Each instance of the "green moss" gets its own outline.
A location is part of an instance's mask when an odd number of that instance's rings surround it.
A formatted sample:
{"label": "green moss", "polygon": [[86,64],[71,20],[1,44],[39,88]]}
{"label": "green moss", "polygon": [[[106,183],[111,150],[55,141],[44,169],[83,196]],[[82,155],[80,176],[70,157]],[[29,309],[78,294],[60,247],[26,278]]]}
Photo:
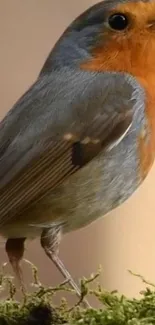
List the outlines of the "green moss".
{"label": "green moss", "polygon": [[[66,283],[54,288],[50,287],[46,288],[40,284],[37,275],[37,271],[35,267],[33,267],[33,271],[34,283],[37,287],[35,291],[31,294],[26,293],[24,296],[23,301],[19,303],[15,299],[16,290],[12,279],[2,273],[0,279],[0,284],[1,292],[8,287],[8,299],[1,300],[0,305],[0,325],[55,325],[59,324],[80,325],[130,325],[148,325],[155,324],[155,285],[147,282],[144,278],[139,275],[133,274],[140,277],[147,287],[141,294],[141,299],[130,299],[122,295],[119,295],[116,291],[110,292],[106,291],[98,285],[95,291],[90,290],[90,282],[95,281],[99,274],[93,275],[88,279],[83,279],[81,282],[81,290],[82,294],[80,299],[76,306],[71,309],[67,306],[67,302],[63,299],[60,306],[56,306],[52,303],[53,295],[57,295],[57,291],[62,291],[62,298],[63,296],[63,290],[71,291]],[[93,308],[85,309],[82,306],[82,302],[88,293],[95,296],[103,306],[103,308],[97,309]]]}

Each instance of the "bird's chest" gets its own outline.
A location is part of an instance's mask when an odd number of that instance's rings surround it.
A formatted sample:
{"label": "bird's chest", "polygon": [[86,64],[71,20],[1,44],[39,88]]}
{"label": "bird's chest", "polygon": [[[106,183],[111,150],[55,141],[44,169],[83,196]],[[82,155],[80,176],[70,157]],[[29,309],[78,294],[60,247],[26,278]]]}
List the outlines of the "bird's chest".
{"label": "bird's chest", "polygon": [[155,85],[154,78],[148,77],[150,78],[144,80],[140,79],[141,84],[144,86],[146,93],[145,114],[145,128],[142,128],[139,137],[138,141],[139,145],[140,167],[140,172],[142,179],[145,179],[154,161],[155,155]]}

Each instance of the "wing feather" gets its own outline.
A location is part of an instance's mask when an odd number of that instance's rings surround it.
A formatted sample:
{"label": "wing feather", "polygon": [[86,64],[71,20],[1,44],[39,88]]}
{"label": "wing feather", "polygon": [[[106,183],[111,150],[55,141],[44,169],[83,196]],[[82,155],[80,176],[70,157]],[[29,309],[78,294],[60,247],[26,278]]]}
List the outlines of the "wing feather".
{"label": "wing feather", "polygon": [[73,71],[60,71],[56,72],[49,76],[41,76],[36,82],[17,103],[1,123],[0,128],[0,215],[0,227],[11,219],[15,217],[26,209],[46,195],[74,173],[87,164],[103,150],[116,145],[126,134],[132,123],[133,114],[135,102],[134,94],[135,86],[128,78],[114,74],[103,74],[73,73]]}

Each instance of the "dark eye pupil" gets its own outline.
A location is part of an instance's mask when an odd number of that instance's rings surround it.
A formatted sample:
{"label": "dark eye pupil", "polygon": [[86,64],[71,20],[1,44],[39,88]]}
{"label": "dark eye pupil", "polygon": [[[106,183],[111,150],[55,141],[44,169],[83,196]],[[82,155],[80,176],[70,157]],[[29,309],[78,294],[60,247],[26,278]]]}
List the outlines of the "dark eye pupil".
{"label": "dark eye pupil", "polygon": [[113,15],[109,17],[109,24],[112,29],[117,30],[124,30],[128,25],[128,20],[126,16],[121,14],[113,14]]}

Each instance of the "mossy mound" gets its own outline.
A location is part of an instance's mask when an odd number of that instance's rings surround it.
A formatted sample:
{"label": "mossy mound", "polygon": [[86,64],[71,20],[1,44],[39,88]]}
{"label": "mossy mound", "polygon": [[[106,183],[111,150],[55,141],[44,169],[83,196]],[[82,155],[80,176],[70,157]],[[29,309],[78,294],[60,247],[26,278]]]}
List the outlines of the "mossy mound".
{"label": "mossy mound", "polygon": [[[81,280],[81,290],[82,294],[80,299],[76,306],[71,309],[67,306],[67,302],[63,299],[61,305],[57,307],[53,305],[52,300],[53,295],[55,295],[57,291],[64,290],[70,291],[66,285],[61,285],[55,288],[46,288],[39,283],[36,275],[37,273],[35,267],[33,270],[35,284],[38,288],[31,294],[25,294],[23,301],[19,303],[14,299],[15,289],[12,279],[6,276],[1,276],[1,289],[3,289],[6,284],[9,286],[9,297],[5,300],[1,300],[0,305],[0,325],[57,325],[61,324],[74,325],[146,325],[144,324],[150,325],[155,324],[155,285],[147,282],[144,278],[138,275],[147,286],[145,290],[141,294],[141,299],[130,299],[122,295],[119,295],[117,291],[109,292],[97,285],[97,289],[93,291],[89,289],[89,283],[95,280],[98,276],[98,274],[88,279]],[[103,306],[99,309],[91,308],[86,310],[82,305],[83,300],[87,295],[88,293],[95,296]]]}

